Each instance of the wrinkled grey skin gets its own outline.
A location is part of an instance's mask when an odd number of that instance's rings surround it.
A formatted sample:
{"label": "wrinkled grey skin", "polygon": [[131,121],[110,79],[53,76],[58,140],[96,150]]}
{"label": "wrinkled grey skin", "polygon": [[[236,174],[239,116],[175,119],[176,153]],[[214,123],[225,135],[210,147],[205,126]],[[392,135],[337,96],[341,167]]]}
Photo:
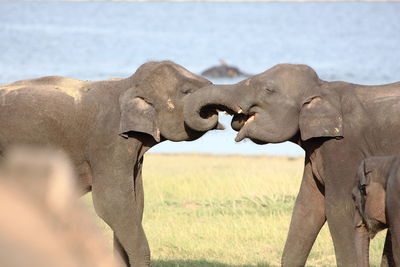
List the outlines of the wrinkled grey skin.
{"label": "wrinkled grey skin", "polygon": [[351,193],[355,183],[355,175],[360,162],[367,156],[395,154],[400,153],[400,117],[392,114],[400,114],[400,83],[377,86],[366,86],[342,82],[327,82],[320,79],[313,69],[305,65],[282,64],[233,85],[211,86],[196,92],[186,99],[184,112],[186,123],[192,128],[198,130],[206,130],[219,119],[216,113],[210,116],[210,110],[221,109],[236,114],[232,121],[232,128],[239,131],[235,141],[248,138],[260,144],[290,141],[302,147],[306,152],[303,179],[295,205],[288,235],[282,258],[282,266],[304,266],[311,248],[321,228],[327,220],[333,240],[338,266],[350,267],[356,265],[356,250],[354,244],[355,229],[353,225],[354,205]]}
{"label": "wrinkled grey skin", "polygon": [[200,88],[211,84],[208,80],[193,74],[177,64],[168,61],[143,64],[133,75],[127,78],[93,82],[76,80],[60,77],[49,77],[20,81],[0,87],[0,152],[16,144],[52,146],[63,148],[71,158],[77,170],[79,186],[83,193],[92,191],[94,204],[97,214],[114,230],[114,244],[117,252],[124,260],[127,266],[148,266],[150,262],[150,253],[145,234],[142,227],[143,201],[142,169],[143,155],[149,148],[166,139],[174,141],[193,140],[200,137],[205,131],[193,131],[185,125],[183,118],[183,99]]}
{"label": "wrinkled grey skin", "polygon": [[[362,161],[357,173],[357,184],[353,189],[353,197],[356,207],[354,219],[354,224],[359,234],[356,235],[355,242],[357,250],[358,266],[369,266],[369,242],[378,232],[389,227],[390,238],[387,239],[384,250],[384,259],[386,258],[387,266],[400,266],[400,156],[381,156],[379,157],[369,157]],[[394,262],[391,258],[394,257]]]}

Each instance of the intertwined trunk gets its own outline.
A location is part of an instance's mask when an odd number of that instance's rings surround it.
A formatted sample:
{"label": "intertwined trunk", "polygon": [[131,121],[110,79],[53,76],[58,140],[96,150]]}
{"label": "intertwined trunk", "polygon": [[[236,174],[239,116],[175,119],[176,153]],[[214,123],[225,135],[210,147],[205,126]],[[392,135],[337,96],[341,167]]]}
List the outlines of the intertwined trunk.
{"label": "intertwined trunk", "polygon": [[235,113],[240,112],[240,108],[237,102],[240,98],[240,92],[237,91],[235,86],[227,85],[214,85],[199,89],[184,99],[184,115],[186,124],[191,128],[198,131],[206,131],[216,127],[218,120],[218,115],[217,110],[223,110]]}

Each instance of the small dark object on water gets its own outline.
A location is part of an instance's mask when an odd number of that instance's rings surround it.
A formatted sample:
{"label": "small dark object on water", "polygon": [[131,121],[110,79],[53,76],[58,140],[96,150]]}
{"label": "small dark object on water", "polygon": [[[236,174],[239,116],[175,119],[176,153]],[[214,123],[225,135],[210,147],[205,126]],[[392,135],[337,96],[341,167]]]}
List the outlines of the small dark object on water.
{"label": "small dark object on water", "polygon": [[240,70],[237,67],[228,65],[224,60],[220,60],[220,65],[209,68],[202,72],[201,75],[212,78],[232,78],[242,76],[246,76],[244,77],[251,76],[245,73],[244,73]]}

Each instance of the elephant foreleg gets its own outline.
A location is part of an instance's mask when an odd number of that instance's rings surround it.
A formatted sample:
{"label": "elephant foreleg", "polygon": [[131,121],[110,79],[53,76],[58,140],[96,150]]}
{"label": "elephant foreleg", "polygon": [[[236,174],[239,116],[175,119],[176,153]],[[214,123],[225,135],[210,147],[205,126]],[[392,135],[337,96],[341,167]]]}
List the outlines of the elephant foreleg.
{"label": "elephant foreleg", "polygon": [[328,187],[326,187],[326,201],[325,201],[327,221],[334,245],[337,264],[340,267],[352,267],[357,265],[357,261],[355,255],[357,255],[356,248],[354,240],[355,240],[356,229],[354,225],[354,214],[355,208],[354,203],[351,198],[351,192],[347,193],[343,192],[343,195],[338,195],[337,192],[328,192]]}
{"label": "elephant foreleg", "polygon": [[[93,185],[93,198],[97,214],[113,229],[115,237],[114,240],[116,254],[119,255],[121,259],[125,261],[126,266],[133,266],[138,267],[150,265],[150,252],[147,240],[141,222],[142,214],[138,214],[137,205],[135,201],[135,196],[133,188],[125,184],[118,184],[114,179],[114,184],[110,183],[106,188],[99,188]],[[126,180],[133,181],[132,176],[126,178]]]}
{"label": "elephant foreleg", "polygon": [[126,264],[129,263],[129,258],[126,252],[122,246],[120,242],[114,232],[113,236],[113,240],[114,256],[121,262]]}
{"label": "elephant foreleg", "polygon": [[299,193],[297,197],[291,220],[290,227],[283,254],[282,259],[282,266],[287,267],[293,267],[304,266],[313,244],[321,228],[325,222],[324,197],[315,180],[312,172],[311,163],[307,162],[305,165],[302,183]]}
{"label": "elephant foreleg", "polygon": [[147,240],[142,225],[143,199],[143,191],[141,179],[141,160],[138,160],[138,152],[141,148],[126,142],[132,140],[123,140],[121,137],[120,141],[113,145],[114,151],[106,151],[106,153],[97,153],[91,163],[93,171],[93,180],[92,191],[94,204],[97,214],[113,229],[116,253],[124,261],[126,266],[133,266],[137,267],[150,266],[150,251]]}

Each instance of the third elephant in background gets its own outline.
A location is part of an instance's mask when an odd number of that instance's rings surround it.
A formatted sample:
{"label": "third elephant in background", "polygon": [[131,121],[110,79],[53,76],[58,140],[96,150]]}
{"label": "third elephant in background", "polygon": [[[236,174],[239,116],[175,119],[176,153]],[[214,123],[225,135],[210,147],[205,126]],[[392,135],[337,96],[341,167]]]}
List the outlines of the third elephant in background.
{"label": "third elephant in background", "polygon": [[248,137],[257,144],[276,143],[290,141],[302,147],[305,151],[304,171],[300,190],[296,200],[288,235],[282,258],[282,266],[304,266],[313,244],[322,226],[327,221],[334,245],[337,265],[347,267],[356,266],[356,248],[354,244],[355,230],[353,220],[355,210],[352,198],[352,190],[356,182],[355,178],[358,166],[365,157],[400,154],[400,117],[394,114],[400,114],[400,83],[372,86],[362,85],[339,81],[330,82],[320,79],[315,71],[310,66],[291,64],[280,64],[264,72],[232,85],[221,85],[209,86],[193,93],[185,99],[184,115],[187,125],[196,130],[206,130],[218,120],[216,111],[212,116],[204,116],[205,113],[210,114],[210,110],[221,109],[235,114],[232,121],[232,127],[238,131],[236,142]]}

